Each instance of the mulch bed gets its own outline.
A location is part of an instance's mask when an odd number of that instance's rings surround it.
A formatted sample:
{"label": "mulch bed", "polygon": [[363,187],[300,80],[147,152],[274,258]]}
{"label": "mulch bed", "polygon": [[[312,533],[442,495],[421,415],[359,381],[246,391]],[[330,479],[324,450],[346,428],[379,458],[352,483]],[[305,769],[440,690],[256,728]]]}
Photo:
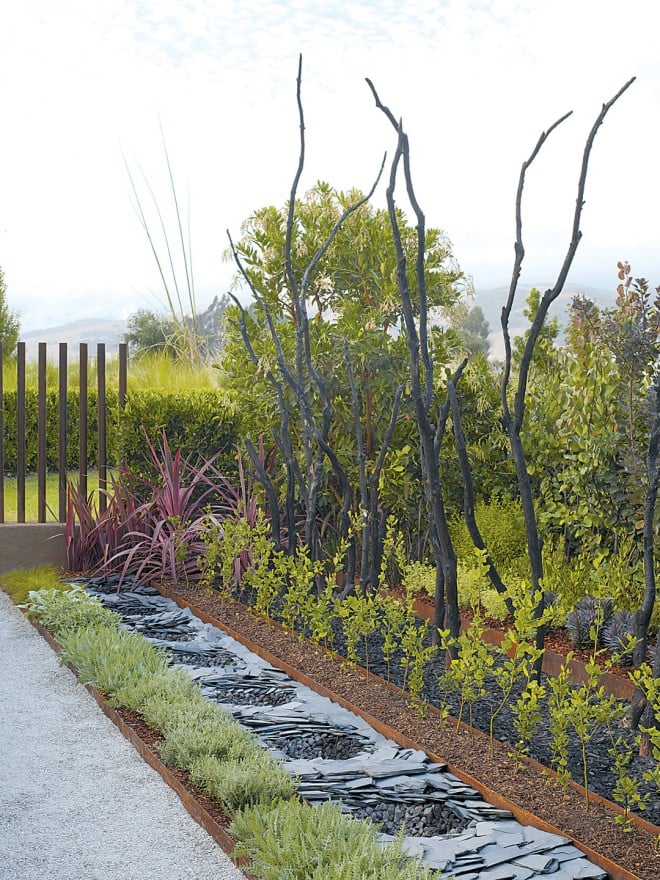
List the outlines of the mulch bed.
{"label": "mulch bed", "polygon": [[614,813],[596,802],[586,813],[582,796],[570,786],[565,795],[548,776],[526,765],[517,768],[506,745],[496,742],[494,756],[490,758],[488,744],[464,730],[457,731],[452,727],[440,727],[436,716],[420,717],[405,695],[388,688],[385,683],[351,667],[305,640],[296,637],[256,616],[240,604],[216,594],[181,587],[176,589],[179,596],[340,696],[417,743],[424,749],[478,780],[523,809],[556,827],[566,836],[581,842],[644,880],[656,880],[660,874],[660,855],[653,835],[637,827],[625,833],[614,822]]}

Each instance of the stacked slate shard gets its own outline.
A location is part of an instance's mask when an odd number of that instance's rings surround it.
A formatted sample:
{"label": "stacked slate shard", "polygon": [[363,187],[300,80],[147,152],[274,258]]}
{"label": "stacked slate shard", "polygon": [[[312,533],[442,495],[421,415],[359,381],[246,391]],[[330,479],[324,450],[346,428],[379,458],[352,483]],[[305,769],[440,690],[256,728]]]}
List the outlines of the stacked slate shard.
{"label": "stacked slate shard", "polygon": [[[434,838],[404,837],[404,847],[411,856],[422,857],[429,866],[438,872],[438,880],[450,880],[453,876],[457,880],[539,880],[544,877],[550,880],[606,880],[607,873],[589,861],[580,850],[569,842],[567,838],[528,826],[523,826],[513,819],[512,820],[472,822],[465,831],[447,838]],[[384,842],[393,839],[388,835],[381,835]]]}
{"label": "stacked slate shard", "polygon": [[[174,662],[186,668],[208,698],[223,701],[238,720],[258,735],[282,759],[287,770],[300,780],[298,792],[312,804],[328,800],[341,801],[344,810],[357,817],[366,817],[380,824],[384,843],[405,826],[405,848],[411,856],[421,856],[441,880],[592,880],[606,880],[606,872],[594,865],[566,838],[517,823],[508,811],[495,808],[441,764],[430,760],[424,752],[401,748],[369,727],[364,720],[295,681],[268,664],[220,630],[204,623],[148,586],[131,591],[116,578],[89,580],[87,590],[121,615],[125,627],[141,631],[156,645],[168,651]],[[340,758],[325,757],[323,751],[344,740],[348,743]]]}
{"label": "stacked slate shard", "polygon": [[259,705],[278,706],[288,703],[295,697],[296,689],[288,677],[274,669],[264,669],[259,675],[252,675],[246,672],[211,672],[195,677],[203,692],[206,698],[231,706]]}
{"label": "stacked slate shard", "polygon": [[319,719],[312,716],[301,717],[299,712],[291,710],[287,706],[263,711],[245,708],[234,710],[235,717],[245,726],[254,732],[281,760],[296,759],[324,758],[337,760],[351,758],[359,754],[373,751],[374,745],[354,727],[341,726],[324,719]]}

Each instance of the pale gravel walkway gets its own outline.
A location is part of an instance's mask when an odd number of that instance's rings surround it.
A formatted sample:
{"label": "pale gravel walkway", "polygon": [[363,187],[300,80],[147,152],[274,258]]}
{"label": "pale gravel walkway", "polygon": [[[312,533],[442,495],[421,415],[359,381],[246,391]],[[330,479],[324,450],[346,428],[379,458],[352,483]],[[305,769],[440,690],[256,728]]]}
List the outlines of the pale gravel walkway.
{"label": "pale gravel walkway", "polygon": [[155,771],[148,766],[67,669],[61,666],[53,651],[0,590],[0,880],[218,880],[244,880],[244,876],[201,827],[186,812],[177,797]]}

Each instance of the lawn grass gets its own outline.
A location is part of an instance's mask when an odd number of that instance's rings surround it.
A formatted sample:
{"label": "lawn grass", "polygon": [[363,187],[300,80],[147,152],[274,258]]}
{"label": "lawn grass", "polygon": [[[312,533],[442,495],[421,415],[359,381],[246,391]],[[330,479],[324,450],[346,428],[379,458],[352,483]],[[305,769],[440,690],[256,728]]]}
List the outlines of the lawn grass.
{"label": "lawn grass", "polygon": [[[25,496],[25,522],[38,522],[38,483],[37,476],[33,474],[26,477]],[[57,474],[48,474],[46,481],[46,520],[50,522],[57,521],[59,504],[59,478]],[[17,482],[15,477],[5,477],[4,482],[4,522],[17,522]],[[98,471],[90,471],[88,475],[88,491],[98,493]],[[77,479],[77,472],[70,474],[72,479]]]}
{"label": "lawn grass", "polygon": [[62,581],[60,572],[53,565],[42,565],[29,569],[15,569],[5,574],[0,576],[0,586],[10,597],[15,604],[21,604],[27,602],[29,592],[35,590],[57,590],[66,591],[70,590],[70,585]]}

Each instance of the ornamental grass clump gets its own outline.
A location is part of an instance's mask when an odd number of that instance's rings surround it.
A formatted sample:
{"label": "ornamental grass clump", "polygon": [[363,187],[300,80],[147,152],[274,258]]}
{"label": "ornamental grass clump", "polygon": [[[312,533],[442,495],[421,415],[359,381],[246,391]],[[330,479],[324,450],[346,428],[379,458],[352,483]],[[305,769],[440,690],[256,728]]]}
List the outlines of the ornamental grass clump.
{"label": "ornamental grass clump", "polygon": [[613,604],[611,599],[594,598],[593,596],[586,595],[579,600],[572,612],[567,615],[566,625],[572,644],[579,649],[588,649],[593,642],[592,629],[596,627],[598,634],[598,642],[601,638],[603,627],[612,616]]}
{"label": "ornamental grass clump", "polygon": [[388,843],[380,843],[378,828],[368,820],[356,820],[342,813],[341,805],[328,802],[312,808],[297,800],[273,804],[269,809],[262,806],[240,810],[234,817],[229,832],[237,842],[234,857],[247,856],[251,859],[250,872],[260,880],[382,880],[428,880],[430,873],[420,860],[408,857],[403,850],[401,838]]}
{"label": "ornamental grass clump", "polygon": [[50,565],[42,565],[27,569],[14,569],[0,576],[0,588],[6,592],[15,604],[21,605],[28,601],[29,592],[46,589],[51,590],[67,591],[71,589],[71,584],[62,580],[59,571]]}
{"label": "ornamental grass clump", "polygon": [[604,626],[602,637],[603,644],[615,655],[615,661],[621,666],[631,666],[633,662],[633,651],[636,643],[634,615],[630,611],[622,610],[614,613]]}

